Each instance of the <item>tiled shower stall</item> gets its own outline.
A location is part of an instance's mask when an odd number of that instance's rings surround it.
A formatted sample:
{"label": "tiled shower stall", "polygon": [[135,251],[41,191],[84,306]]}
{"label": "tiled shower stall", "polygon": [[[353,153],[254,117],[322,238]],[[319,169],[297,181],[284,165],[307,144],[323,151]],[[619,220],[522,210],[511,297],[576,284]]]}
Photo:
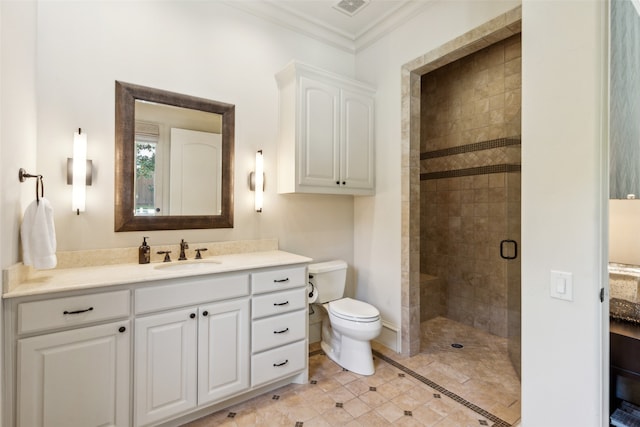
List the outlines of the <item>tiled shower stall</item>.
{"label": "tiled shower stall", "polygon": [[[420,321],[442,316],[508,339],[510,356],[515,367],[519,371],[520,357],[520,211],[521,37],[517,34],[425,74],[421,78],[420,169],[420,274],[421,280]],[[516,258],[507,261],[502,256]]]}

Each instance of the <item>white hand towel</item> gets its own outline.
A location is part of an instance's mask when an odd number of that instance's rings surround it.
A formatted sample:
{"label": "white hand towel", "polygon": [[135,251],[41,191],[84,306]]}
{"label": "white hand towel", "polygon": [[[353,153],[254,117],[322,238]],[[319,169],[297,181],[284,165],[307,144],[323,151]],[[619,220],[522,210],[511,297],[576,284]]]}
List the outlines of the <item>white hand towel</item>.
{"label": "white hand towel", "polygon": [[49,201],[42,197],[39,202],[33,201],[26,209],[21,227],[21,234],[23,250],[23,263],[38,269],[50,269],[55,268],[57,264],[56,249],[56,237],[53,219],[53,209]]}

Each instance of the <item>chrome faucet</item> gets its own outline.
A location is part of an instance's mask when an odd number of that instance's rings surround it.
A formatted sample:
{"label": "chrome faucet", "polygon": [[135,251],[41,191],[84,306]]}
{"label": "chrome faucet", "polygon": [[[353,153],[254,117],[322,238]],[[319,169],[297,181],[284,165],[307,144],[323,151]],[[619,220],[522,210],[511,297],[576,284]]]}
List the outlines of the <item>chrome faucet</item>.
{"label": "chrome faucet", "polygon": [[182,239],[180,243],[180,254],[178,260],[186,260],[185,249],[187,249],[189,248],[188,243],[183,240],[185,239]]}

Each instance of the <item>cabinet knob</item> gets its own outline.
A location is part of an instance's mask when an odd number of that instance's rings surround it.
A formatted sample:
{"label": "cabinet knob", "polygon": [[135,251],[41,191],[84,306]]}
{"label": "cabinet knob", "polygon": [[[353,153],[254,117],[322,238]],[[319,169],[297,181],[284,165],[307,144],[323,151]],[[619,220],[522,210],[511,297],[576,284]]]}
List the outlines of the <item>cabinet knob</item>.
{"label": "cabinet knob", "polygon": [[346,181],[342,181],[342,185],[346,185]]}
{"label": "cabinet knob", "polygon": [[126,327],[122,326],[117,330],[121,333],[122,333],[126,331]]}
{"label": "cabinet knob", "polygon": [[336,181],[336,185],[340,185],[340,181]]}
{"label": "cabinet knob", "polygon": [[188,316],[192,319],[194,319],[196,316],[196,314],[194,313],[192,313]]}
{"label": "cabinet knob", "polygon": [[208,316],[209,312],[208,314],[208,311],[204,310],[206,311],[203,311],[202,315],[205,317]]}

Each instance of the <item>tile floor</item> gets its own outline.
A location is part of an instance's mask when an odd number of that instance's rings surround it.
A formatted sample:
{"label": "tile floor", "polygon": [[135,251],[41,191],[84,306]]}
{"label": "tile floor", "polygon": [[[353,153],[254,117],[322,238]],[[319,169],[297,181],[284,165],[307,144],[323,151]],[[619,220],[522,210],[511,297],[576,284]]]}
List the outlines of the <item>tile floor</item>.
{"label": "tile floor", "polygon": [[[412,357],[404,357],[382,346],[373,344],[376,372],[373,376],[362,376],[344,370],[323,354],[317,343],[310,346],[309,369],[309,384],[292,384],[210,415],[188,424],[183,427],[244,426],[297,427],[332,426],[409,426],[466,427],[487,426],[504,427],[516,425],[520,417],[520,382],[507,357],[506,340],[444,318],[436,318],[422,324],[422,353]],[[462,344],[463,348],[454,348],[450,344]]]}

